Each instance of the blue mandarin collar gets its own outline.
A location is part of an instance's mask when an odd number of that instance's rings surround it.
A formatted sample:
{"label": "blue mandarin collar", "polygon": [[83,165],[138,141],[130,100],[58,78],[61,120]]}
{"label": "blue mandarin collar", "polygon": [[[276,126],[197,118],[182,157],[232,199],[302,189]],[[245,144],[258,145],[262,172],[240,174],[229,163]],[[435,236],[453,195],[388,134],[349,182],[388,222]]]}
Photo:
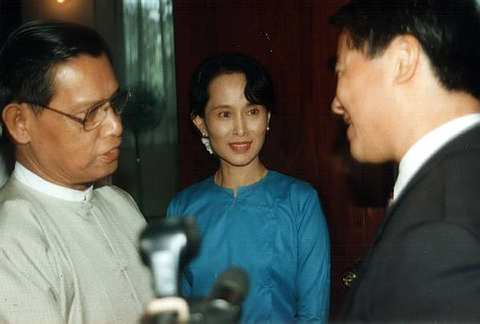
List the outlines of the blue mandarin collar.
{"label": "blue mandarin collar", "polygon": [[213,176],[209,177],[208,180],[215,188],[226,193],[233,198],[237,198],[241,195],[243,195],[249,193],[254,190],[258,187],[260,186],[269,179],[272,173],[271,171],[267,170],[267,172],[261,179],[254,183],[248,185],[242,186],[237,188],[236,196],[235,197],[233,189],[223,187],[215,183],[214,178]]}

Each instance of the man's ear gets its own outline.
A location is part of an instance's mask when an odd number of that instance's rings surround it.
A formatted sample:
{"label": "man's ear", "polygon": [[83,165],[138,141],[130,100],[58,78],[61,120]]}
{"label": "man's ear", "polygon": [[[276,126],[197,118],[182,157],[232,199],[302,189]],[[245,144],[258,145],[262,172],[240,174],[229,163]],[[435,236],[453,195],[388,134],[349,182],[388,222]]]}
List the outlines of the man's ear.
{"label": "man's ear", "polygon": [[30,142],[31,138],[28,126],[28,113],[33,114],[33,112],[28,110],[28,108],[21,104],[15,103],[11,103],[4,107],[2,114],[2,118],[5,125],[13,141],[18,144],[26,144]]}
{"label": "man's ear", "polygon": [[203,137],[208,137],[208,132],[206,127],[205,122],[203,118],[197,115],[198,116],[192,117],[192,121],[193,123],[200,132],[201,133]]}
{"label": "man's ear", "polygon": [[394,64],[395,81],[398,83],[404,83],[410,81],[416,74],[419,63],[421,51],[422,50],[421,45],[417,39],[410,35],[402,35],[396,37],[391,43],[389,47],[393,56]]}

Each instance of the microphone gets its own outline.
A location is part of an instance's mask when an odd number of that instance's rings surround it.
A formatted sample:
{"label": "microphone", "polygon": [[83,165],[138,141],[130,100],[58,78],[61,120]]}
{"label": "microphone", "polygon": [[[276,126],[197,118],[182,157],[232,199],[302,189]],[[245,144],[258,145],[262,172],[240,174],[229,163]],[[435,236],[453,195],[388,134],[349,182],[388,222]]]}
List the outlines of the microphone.
{"label": "microphone", "polygon": [[242,269],[238,267],[231,267],[222,273],[216,281],[206,300],[195,303],[191,303],[190,310],[190,323],[206,323],[211,324],[238,323],[241,316],[241,305],[248,293],[249,289],[249,282],[247,273]]}
{"label": "microphone", "polygon": [[231,267],[222,273],[214,284],[208,298],[210,300],[221,299],[226,301],[233,305],[241,305],[249,291],[249,282],[247,273],[243,269],[239,267]]}
{"label": "microphone", "polygon": [[154,294],[159,298],[175,296],[179,296],[179,277],[187,263],[195,256],[199,249],[200,243],[200,235],[193,219],[189,218],[176,219],[174,218],[167,218],[159,223],[150,225],[140,234],[140,250],[142,258],[145,264],[150,267],[153,276]]}
{"label": "microphone", "polygon": [[238,323],[241,315],[241,305],[249,290],[248,276],[245,271],[238,267],[229,268],[220,275],[214,284],[207,298],[195,301],[187,301],[180,296],[180,276],[183,272],[186,265],[198,252],[200,244],[200,236],[193,218],[168,218],[157,223],[148,225],[140,236],[140,254],[145,264],[150,268],[153,278],[153,285],[156,298],[149,303],[141,320],[141,324],[176,324],[180,323],[197,324],[211,324]]}

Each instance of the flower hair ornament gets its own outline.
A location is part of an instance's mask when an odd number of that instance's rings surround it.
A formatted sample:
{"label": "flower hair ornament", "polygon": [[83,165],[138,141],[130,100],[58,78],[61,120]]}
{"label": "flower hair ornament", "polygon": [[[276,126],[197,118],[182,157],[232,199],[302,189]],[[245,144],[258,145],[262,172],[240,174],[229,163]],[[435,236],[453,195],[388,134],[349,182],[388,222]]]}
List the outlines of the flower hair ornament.
{"label": "flower hair ornament", "polygon": [[209,154],[213,154],[213,152],[210,141],[207,135],[206,134],[202,134],[201,141],[205,148],[209,153]]}

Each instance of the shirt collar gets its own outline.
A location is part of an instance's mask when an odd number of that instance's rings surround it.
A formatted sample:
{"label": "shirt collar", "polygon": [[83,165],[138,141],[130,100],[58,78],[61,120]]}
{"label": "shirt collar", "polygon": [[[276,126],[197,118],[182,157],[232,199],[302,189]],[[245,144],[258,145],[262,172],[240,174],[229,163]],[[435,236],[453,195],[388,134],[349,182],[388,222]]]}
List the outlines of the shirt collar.
{"label": "shirt collar", "polygon": [[83,191],[69,188],[52,183],[40,177],[36,174],[32,172],[28,169],[18,162],[16,162],[14,170],[12,175],[19,181],[25,185],[33,189],[62,200],[78,202],[87,201],[91,199],[93,190],[93,186],[91,186],[87,189]]}
{"label": "shirt collar", "polygon": [[420,168],[420,167],[442,147],[452,139],[471,128],[480,122],[480,113],[474,113],[457,118],[442,125],[429,132],[416,142],[407,152],[402,159],[399,165],[399,173],[394,187],[393,198],[394,201]]}

